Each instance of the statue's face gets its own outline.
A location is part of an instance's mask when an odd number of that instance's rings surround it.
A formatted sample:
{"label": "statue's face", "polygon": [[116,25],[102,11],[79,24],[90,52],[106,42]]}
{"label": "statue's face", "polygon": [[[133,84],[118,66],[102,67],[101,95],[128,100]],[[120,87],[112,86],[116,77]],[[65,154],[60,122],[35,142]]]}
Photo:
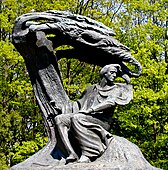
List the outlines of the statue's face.
{"label": "statue's face", "polygon": [[117,68],[113,67],[109,67],[105,73],[104,76],[105,77],[107,81],[113,82],[114,80],[117,76]]}

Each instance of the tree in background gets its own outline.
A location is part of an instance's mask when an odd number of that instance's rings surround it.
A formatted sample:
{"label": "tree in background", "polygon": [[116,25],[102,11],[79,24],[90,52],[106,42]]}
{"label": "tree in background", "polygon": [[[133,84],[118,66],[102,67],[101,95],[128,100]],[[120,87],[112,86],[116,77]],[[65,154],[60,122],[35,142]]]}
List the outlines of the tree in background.
{"label": "tree in background", "polygon": [[[130,48],[135,58],[140,61],[143,66],[143,71],[142,76],[137,79],[131,79],[134,86],[134,100],[127,106],[117,109],[113,119],[114,121],[111,132],[114,134],[125,137],[138,145],[149,162],[155,166],[160,167],[164,169],[168,168],[166,156],[168,136],[166,134],[168,131],[167,114],[168,100],[168,80],[167,75],[168,71],[167,67],[168,59],[167,53],[168,39],[168,22],[166,16],[168,16],[168,4],[167,0],[78,0],[45,0],[41,1],[37,0],[1,0],[1,11],[0,16],[1,20],[0,31],[0,82],[1,86],[0,99],[0,167],[4,169],[17,163],[24,160],[45,145],[47,141],[42,118],[39,110],[36,104],[29,78],[22,58],[14,48],[11,42],[11,37],[14,20],[19,16],[28,12],[34,12],[44,11],[52,9],[59,10],[67,10],[73,13],[87,16],[104,23],[106,25],[113,28],[116,34],[116,39]],[[62,59],[59,61],[63,82],[65,89],[71,100],[76,100],[84,89],[90,84],[99,82],[99,74],[100,67],[92,65],[73,59]],[[58,48],[72,48],[67,46]]]}

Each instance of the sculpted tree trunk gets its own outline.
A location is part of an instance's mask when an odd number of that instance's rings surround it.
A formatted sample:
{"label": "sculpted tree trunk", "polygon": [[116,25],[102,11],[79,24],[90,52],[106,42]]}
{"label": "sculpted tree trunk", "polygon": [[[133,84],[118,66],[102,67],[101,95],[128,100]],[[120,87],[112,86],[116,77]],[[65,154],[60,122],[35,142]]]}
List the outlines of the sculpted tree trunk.
{"label": "sculpted tree trunk", "polygon": [[[88,63],[102,66],[114,63],[120,65],[123,71],[121,76],[129,83],[130,81],[129,77],[138,77],[141,73],[141,65],[130,53],[129,49],[113,38],[115,34],[112,29],[109,28],[102,24],[84,16],[76,15],[67,12],[55,11],[47,11],[49,12],[33,13],[28,13],[16,19],[13,31],[13,43],[24,59],[27,67],[35,95],[43,116],[49,140],[48,144],[41,150],[22,163],[18,164],[10,169],[51,169],[54,165],[56,169],[65,169],[59,166],[65,163],[64,157],[66,154],[66,150],[64,150],[61,142],[57,135],[54,118],[59,114],[71,113],[75,111],[76,107],[70,101],[62,85],[60,73],[57,62],[59,59],[64,57],[69,58],[75,58]],[[136,165],[137,168],[148,169],[155,169],[143,157],[139,149],[135,145],[130,142],[115,136],[107,150],[97,161],[101,164],[100,166],[107,164],[111,169],[118,167],[121,169],[128,169]],[[58,51],[55,56],[54,48],[62,45],[70,45],[75,48],[62,51]],[[131,71],[125,64],[125,62],[131,63],[137,67],[138,71],[137,73]],[[79,165],[78,169],[85,169],[91,167],[94,169],[98,169],[98,167],[90,163],[87,167]],[[134,160],[128,150],[131,149],[134,154]],[[121,142],[123,150],[119,149]],[[111,160],[112,164],[110,164],[108,158]],[[75,165],[71,165],[73,169]],[[47,36],[51,34],[53,36]]]}

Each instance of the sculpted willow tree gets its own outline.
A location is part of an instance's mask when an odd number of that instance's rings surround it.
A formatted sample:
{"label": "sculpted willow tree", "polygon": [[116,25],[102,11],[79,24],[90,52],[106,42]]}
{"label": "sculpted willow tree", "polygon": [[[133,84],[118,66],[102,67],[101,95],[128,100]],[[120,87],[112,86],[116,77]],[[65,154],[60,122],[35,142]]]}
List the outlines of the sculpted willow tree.
{"label": "sculpted willow tree", "polygon": [[[48,143],[44,148],[24,162],[13,167],[10,169],[29,168],[42,168],[47,167],[64,168],[57,166],[77,161],[81,163],[87,162],[87,166],[79,163],[79,167],[87,168],[93,165],[89,162],[100,162],[100,166],[106,166],[112,168],[118,167],[121,169],[131,168],[152,169],[156,169],[149,164],[145,159],[138,148],[133,144],[125,139],[116,136],[112,136],[108,131],[112,122],[110,121],[116,105],[125,105],[129,103],[132,98],[132,87],[130,84],[130,78],[140,76],[142,69],[140,63],[132,56],[128,48],[113,38],[114,34],[113,30],[98,22],[87,17],[79,15],[75,15],[68,12],[55,11],[51,11],[36,13],[27,13],[16,19],[13,31],[13,43],[24,59],[28,70],[31,81],[40,109],[41,109],[49,139]],[[101,71],[102,79],[99,85],[95,85],[87,88],[82,98],[75,102],[71,102],[62,85],[61,75],[57,61],[62,58],[75,58],[85,62],[103,67]],[[71,45],[73,48],[58,51],[54,54],[54,49],[63,45]],[[127,83],[114,84],[113,81],[117,76],[122,77]],[[132,71],[127,67],[125,63],[133,64],[136,71]],[[94,167],[96,170],[96,163]]]}
{"label": "sculpted willow tree", "polygon": [[[167,29],[168,25],[167,18],[167,0],[133,0],[129,1],[117,0],[111,0],[107,1],[101,0],[96,1],[90,0],[84,1],[68,0],[44,0],[39,2],[39,0],[12,0],[6,0],[1,2],[1,13],[0,36],[1,40],[0,44],[0,85],[1,83],[0,104],[0,131],[1,135],[0,142],[0,166],[11,166],[23,160],[33,153],[37,150],[44,141],[34,137],[40,132],[40,139],[44,139],[45,135],[40,113],[35,105],[35,100],[32,93],[32,90],[22,57],[15,50],[10,40],[12,36],[12,30],[15,18],[23,14],[31,11],[45,11],[50,9],[67,10],[77,14],[81,14],[95,19],[114,29],[118,40],[129,47],[133,55],[143,65],[143,74],[138,78],[131,81],[134,86],[134,99],[130,104],[125,107],[120,107],[112,118],[115,118],[115,122],[111,131],[115,134],[125,137],[138,145],[147,159],[153,165],[167,169],[167,133],[168,129],[167,120],[167,97],[168,89],[167,82],[168,78],[167,74]],[[67,93],[72,100],[77,99],[79,95],[89,83],[97,83],[99,79],[99,75],[94,73],[99,71],[100,67],[93,65],[89,65],[83,62],[77,62],[73,59],[58,60],[61,64],[62,79]]]}

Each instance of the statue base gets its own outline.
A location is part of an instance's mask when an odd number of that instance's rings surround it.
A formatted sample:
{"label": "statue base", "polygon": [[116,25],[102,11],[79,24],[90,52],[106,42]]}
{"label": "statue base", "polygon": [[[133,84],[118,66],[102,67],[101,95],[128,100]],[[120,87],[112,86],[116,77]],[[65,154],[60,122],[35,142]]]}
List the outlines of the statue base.
{"label": "statue base", "polygon": [[89,163],[70,163],[66,165],[65,164],[65,160],[63,157],[61,160],[55,159],[49,154],[52,147],[47,146],[34,155],[23,162],[16,165],[10,168],[10,170],[67,170],[71,169],[78,170],[127,170],[159,170],[158,168],[154,167],[145,159],[137,145],[134,144],[126,139],[122,137],[119,137],[114,135],[114,136],[109,146],[103,155],[96,160],[96,161]]}

